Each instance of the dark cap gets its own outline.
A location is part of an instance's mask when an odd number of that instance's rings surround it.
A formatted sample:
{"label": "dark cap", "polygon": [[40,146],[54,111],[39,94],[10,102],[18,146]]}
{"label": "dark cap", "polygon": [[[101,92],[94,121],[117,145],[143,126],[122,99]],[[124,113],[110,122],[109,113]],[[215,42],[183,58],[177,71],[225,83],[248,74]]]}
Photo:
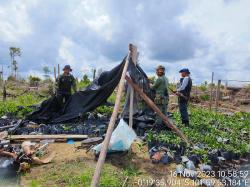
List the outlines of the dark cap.
{"label": "dark cap", "polygon": [[184,68],[180,70],[179,73],[185,72],[186,73],[190,74],[190,72],[188,68]]}
{"label": "dark cap", "polygon": [[71,69],[70,65],[65,65],[63,69],[63,70],[68,69],[71,71],[73,70]]}
{"label": "dark cap", "polygon": [[156,70],[160,70],[159,69],[165,70],[165,67],[161,65],[157,66]]}

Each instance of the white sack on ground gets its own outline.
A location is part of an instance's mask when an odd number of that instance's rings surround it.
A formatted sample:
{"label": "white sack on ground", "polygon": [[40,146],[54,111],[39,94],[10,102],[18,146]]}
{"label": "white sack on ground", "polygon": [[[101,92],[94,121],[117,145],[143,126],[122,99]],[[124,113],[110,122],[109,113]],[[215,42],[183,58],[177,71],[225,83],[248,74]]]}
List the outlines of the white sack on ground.
{"label": "white sack on ground", "polygon": [[[118,125],[114,131],[113,131],[110,142],[108,150],[108,152],[124,151],[128,150],[135,139],[136,138],[136,134],[133,129],[129,127],[127,123],[122,119],[121,119]],[[99,144],[92,149],[96,151],[96,153],[99,153],[101,149],[102,144],[103,143]]]}

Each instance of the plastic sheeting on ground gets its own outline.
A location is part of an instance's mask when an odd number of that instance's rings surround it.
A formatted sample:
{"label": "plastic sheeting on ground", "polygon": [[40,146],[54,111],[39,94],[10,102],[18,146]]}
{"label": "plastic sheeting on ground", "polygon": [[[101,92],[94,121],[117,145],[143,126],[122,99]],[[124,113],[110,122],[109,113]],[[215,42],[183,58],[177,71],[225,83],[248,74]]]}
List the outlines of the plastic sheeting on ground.
{"label": "plastic sheeting on ground", "polygon": [[[128,150],[135,139],[136,138],[136,134],[133,129],[128,126],[126,122],[122,119],[121,119],[118,125],[114,131],[113,131],[110,142],[108,150],[108,153],[115,152],[125,151]],[[97,153],[99,153],[101,149],[102,145],[102,143],[93,148],[93,150]]]}

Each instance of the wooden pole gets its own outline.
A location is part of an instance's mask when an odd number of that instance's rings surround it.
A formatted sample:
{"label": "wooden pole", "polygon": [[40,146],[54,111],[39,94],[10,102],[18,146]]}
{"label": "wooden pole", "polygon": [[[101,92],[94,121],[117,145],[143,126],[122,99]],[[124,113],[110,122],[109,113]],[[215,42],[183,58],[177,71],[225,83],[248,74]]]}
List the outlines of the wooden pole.
{"label": "wooden pole", "polygon": [[58,64],[58,78],[60,74],[60,64]]}
{"label": "wooden pole", "polygon": [[1,78],[0,76],[1,82],[1,87],[2,87],[4,82],[3,77],[3,66],[2,64],[2,69],[0,73],[1,73]]}
{"label": "wooden pole", "polygon": [[131,127],[132,129],[133,125],[133,115],[134,111],[133,107],[134,103],[134,90],[131,86],[130,94],[130,98],[129,96],[130,100],[129,113],[129,127]]}
{"label": "wooden pole", "polygon": [[6,87],[6,81],[4,81],[3,84],[3,101],[6,101],[7,94]]}
{"label": "wooden pole", "polygon": [[56,72],[56,67],[54,65],[54,78],[56,83],[56,77],[57,79]]}
{"label": "wooden pole", "polygon": [[213,82],[214,76],[214,72],[212,72],[212,78],[211,82],[210,95],[210,101],[209,108],[211,111],[212,107],[213,95]]}
{"label": "wooden pole", "polygon": [[4,75],[3,64],[2,66],[2,72],[1,77],[2,75],[1,79],[2,77],[2,83],[4,83]]}
{"label": "wooden pole", "polygon": [[56,83],[57,79],[56,72],[56,66],[54,66],[54,80],[55,80],[53,88],[53,93],[56,93]]}
{"label": "wooden pole", "polygon": [[167,116],[162,113],[161,111],[155,104],[143,91],[139,86],[135,84],[129,76],[125,76],[127,77],[125,78],[127,81],[141,97],[146,103],[149,106],[155,111],[157,115],[158,115],[162,118],[164,123],[171,129],[176,132],[176,134],[182,138],[187,144],[191,144],[190,143],[184,134],[174,125],[168,120]]}
{"label": "wooden pole", "polygon": [[218,109],[219,104],[220,94],[221,80],[218,80],[217,88],[216,95],[216,112]]}
{"label": "wooden pole", "polygon": [[93,81],[95,79],[96,75],[96,69],[94,67],[93,72]]}
{"label": "wooden pole", "polygon": [[115,103],[114,109],[109,123],[105,138],[102,144],[102,146],[98,161],[96,167],[94,175],[92,179],[91,186],[92,187],[98,187],[99,182],[101,173],[105,160],[109,144],[114,127],[115,122],[117,118],[118,113],[123,92],[125,80],[125,76],[128,68],[130,52],[129,52],[126,59],[125,66],[124,64],[122,75],[119,83],[118,90]]}
{"label": "wooden pole", "polygon": [[[130,100],[129,113],[129,127],[131,127],[132,129],[133,125],[133,119],[134,107],[133,109],[134,103],[134,91],[133,87],[130,86],[130,98],[129,96]],[[137,47],[132,44],[129,44],[129,48],[131,52],[132,63],[133,62],[136,66],[137,62]]]}

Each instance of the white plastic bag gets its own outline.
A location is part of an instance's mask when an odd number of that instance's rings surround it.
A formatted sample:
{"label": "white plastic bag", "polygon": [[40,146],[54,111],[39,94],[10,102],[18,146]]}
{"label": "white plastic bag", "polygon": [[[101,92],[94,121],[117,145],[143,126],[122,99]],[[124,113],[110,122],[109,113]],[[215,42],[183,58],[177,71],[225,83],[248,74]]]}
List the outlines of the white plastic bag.
{"label": "white plastic bag", "polygon": [[[118,125],[112,134],[108,150],[108,152],[111,152],[124,151],[128,150],[135,139],[136,138],[136,134],[133,129],[128,126],[126,122],[122,119],[121,119]],[[96,153],[99,153],[101,149],[102,144],[103,143],[99,144],[92,149],[96,151]]]}

